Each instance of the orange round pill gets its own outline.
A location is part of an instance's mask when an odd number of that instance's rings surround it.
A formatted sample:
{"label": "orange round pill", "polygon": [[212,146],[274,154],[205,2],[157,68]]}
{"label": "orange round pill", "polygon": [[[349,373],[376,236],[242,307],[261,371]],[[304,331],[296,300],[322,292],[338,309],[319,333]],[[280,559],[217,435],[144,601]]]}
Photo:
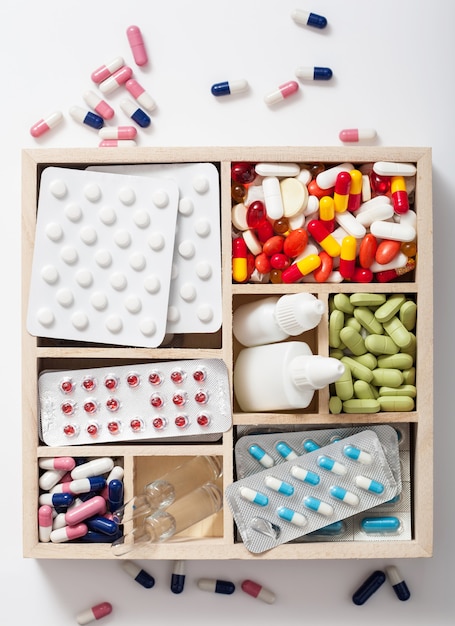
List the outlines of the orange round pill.
{"label": "orange round pill", "polygon": [[375,258],[376,262],[382,265],[384,265],[392,261],[395,257],[400,251],[401,245],[402,242],[398,241],[390,240],[384,240],[379,243],[376,251]]}
{"label": "orange round pill", "polygon": [[290,232],[284,241],[283,250],[284,254],[292,258],[299,256],[304,250],[307,245],[308,241],[308,236],[307,231],[303,228],[299,228]]}
{"label": "orange round pill", "polygon": [[269,256],[282,252],[284,243],[284,237],[280,235],[274,235],[267,240],[263,245],[263,252]]}

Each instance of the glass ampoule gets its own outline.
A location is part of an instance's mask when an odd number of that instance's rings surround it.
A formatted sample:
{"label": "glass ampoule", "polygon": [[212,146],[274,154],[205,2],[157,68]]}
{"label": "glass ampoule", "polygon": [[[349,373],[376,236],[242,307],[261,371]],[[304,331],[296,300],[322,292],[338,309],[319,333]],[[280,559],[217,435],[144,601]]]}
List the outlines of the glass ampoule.
{"label": "glass ampoule", "polygon": [[161,543],[167,540],[197,523],[220,511],[223,505],[223,494],[220,488],[212,483],[206,483],[188,494],[176,500],[166,509],[158,509],[152,514],[145,517],[138,527],[112,543],[113,553],[117,556],[121,556],[137,548],[149,545]]}

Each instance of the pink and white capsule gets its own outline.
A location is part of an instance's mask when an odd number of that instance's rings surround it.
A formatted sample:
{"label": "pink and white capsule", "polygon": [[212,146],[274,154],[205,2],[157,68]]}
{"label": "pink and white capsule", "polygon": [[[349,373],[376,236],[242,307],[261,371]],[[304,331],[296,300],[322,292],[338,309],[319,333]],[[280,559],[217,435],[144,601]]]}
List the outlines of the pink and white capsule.
{"label": "pink and white capsule", "polygon": [[149,111],[153,111],[156,107],[156,103],[152,98],[145,90],[143,86],[135,79],[129,79],[125,84],[125,86],[128,91],[136,100],[143,108]]}
{"label": "pink and white capsule", "polygon": [[299,90],[299,84],[295,81],[289,81],[279,86],[277,90],[270,93],[266,95],[264,99],[266,104],[271,105],[276,104],[280,102],[294,94]]}
{"label": "pink and white capsule", "polygon": [[65,514],[65,520],[68,525],[71,526],[77,525],[90,517],[99,514],[103,515],[106,511],[106,502],[102,496],[95,496],[84,502],[84,501],[72,506]]}
{"label": "pink and white capsule", "polygon": [[133,73],[131,68],[128,66],[123,66],[118,70],[111,75],[98,85],[100,90],[103,94],[110,94],[122,85],[123,85],[131,78]]}
{"label": "pink and white capsule", "polygon": [[118,126],[116,127],[104,127],[99,130],[99,134],[100,138],[105,139],[120,139],[118,140],[134,139],[137,135],[137,131],[136,127],[130,126]]}
{"label": "pink and white capsule", "polygon": [[35,138],[39,137],[59,124],[63,119],[63,114],[59,111],[55,111],[46,117],[41,119],[34,124],[30,129],[30,134]]}
{"label": "pink and white capsule", "polygon": [[38,510],[39,541],[42,542],[49,542],[51,533],[53,528],[53,511],[51,506],[47,505],[41,505]]}
{"label": "pink and white capsule", "polygon": [[127,36],[133,56],[135,62],[138,66],[142,66],[146,65],[148,61],[148,57],[144,42],[140,28],[135,25],[133,25],[127,28]]}
{"label": "pink and white capsule", "polygon": [[85,523],[81,523],[76,525],[69,525],[53,530],[50,534],[50,541],[53,543],[61,543],[75,539],[79,538],[87,534],[88,528]]}
{"label": "pink and white capsule", "polygon": [[113,148],[111,147],[119,148],[126,147],[124,148],[130,147],[134,147],[138,144],[133,140],[124,140],[108,139],[104,139],[99,143],[99,147],[106,148]]}
{"label": "pink and white capsule", "polygon": [[70,471],[76,466],[76,462],[74,458],[70,457],[51,457],[47,458],[40,458],[38,464],[41,469],[52,470],[52,469]]}
{"label": "pink and white capsule", "polygon": [[94,91],[88,90],[83,95],[84,100],[88,106],[104,119],[109,120],[113,118],[115,114],[114,109],[104,100],[98,96]]}
{"label": "pink and white capsule", "polygon": [[78,614],[77,619],[77,623],[81,626],[88,624],[96,620],[98,620],[108,615],[112,612],[112,605],[108,602],[102,602]]}
{"label": "pink and white capsule", "polygon": [[125,65],[124,57],[118,56],[106,64],[103,65],[98,68],[91,74],[91,78],[94,83],[99,84],[105,80],[115,72]]}
{"label": "pink and white capsule", "polygon": [[344,129],[340,131],[339,136],[340,141],[345,142],[356,142],[368,140],[370,141],[375,139],[377,134],[375,129],[370,128],[362,129],[353,128],[349,129]]}

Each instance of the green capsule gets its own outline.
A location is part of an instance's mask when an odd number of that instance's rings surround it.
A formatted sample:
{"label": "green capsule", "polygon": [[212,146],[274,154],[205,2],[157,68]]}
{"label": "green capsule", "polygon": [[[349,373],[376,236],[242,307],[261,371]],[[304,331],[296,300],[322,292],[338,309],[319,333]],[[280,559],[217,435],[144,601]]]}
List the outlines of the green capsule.
{"label": "green capsule", "polygon": [[404,348],[401,348],[401,352],[408,354],[412,356],[414,362],[415,362],[417,349],[417,340],[415,335],[411,332],[410,331],[411,340],[410,345]]}
{"label": "green capsule", "polygon": [[400,309],[402,305],[406,299],[403,294],[394,294],[389,297],[385,303],[376,310],[374,314],[376,318],[379,322],[383,323],[391,319]]}
{"label": "green capsule", "polygon": [[329,320],[329,346],[333,348],[339,348],[341,344],[340,332],[344,326],[344,313],[338,310],[334,310],[331,314]]}
{"label": "green capsule", "polygon": [[338,414],[342,412],[342,400],[337,396],[331,396],[329,400],[329,410],[331,414]]}
{"label": "green capsule", "polygon": [[333,358],[341,359],[344,356],[344,352],[338,348],[339,349],[331,349],[329,352],[329,356]]}
{"label": "green capsule", "polygon": [[361,399],[376,399],[379,395],[379,394],[374,386],[362,380],[355,380],[354,383],[354,394],[356,398]]}
{"label": "green capsule", "polygon": [[352,315],[354,311],[354,306],[351,304],[349,296],[340,292],[333,297],[333,301],[335,308],[349,315]]}
{"label": "green capsule", "polygon": [[374,399],[351,399],[343,402],[343,411],[346,413],[376,413],[381,410],[381,406],[378,400]]}
{"label": "green capsule", "polygon": [[387,355],[379,356],[377,360],[377,366],[381,368],[394,368],[402,370],[407,370],[413,366],[413,360],[411,355],[400,352],[394,355]]}
{"label": "green capsule", "polygon": [[347,400],[353,397],[354,391],[351,371],[349,367],[345,367],[345,370],[341,377],[334,383],[335,387],[336,395],[343,401]]}
{"label": "green capsule", "polygon": [[363,306],[358,306],[354,311],[354,315],[357,321],[371,334],[383,334],[383,328],[380,322],[376,318],[372,310],[367,307]]}
{"label": "green capsule", "polygon": [[394,387],[398,387],[403,384],[403,375],[401,371],[397,369],[387,368],[377,368],[372,371],[373,379],[372,383],[378,387],[383,386]]}
{"label": "green capsule", "polygon": [[372,354],[368,352],[367,351],[364,355],[354,356],[350,357],[352,358],[357,362],[370,369],[371,370],[375,369],[377,366],[378,360],[375,355]]}
{"label": "green capsule", "polygon": [[414,330],[416,325],[417,307],[416,303],[408,299],[401,307],[399,312],[399,316],[400,320],[408,331]]}
{"label": "green capsule", "polygon": [[416,381],[416,367],[412,367],[407,370],[404,370],[403,373],[404,380],[404,384],[411,385],[415,385]]}
{"label": "green capsule", "polygon": [[362,328],[360,324],[357,320],[356,318],[352,316],[345,320],[345,327],[353,328],[355,330],[360,333],[360,332]]}
{"label": "green capsule", "polygon": [[404,384],[395,388],[386,386],[381,386],[379,389],[379,396],[408,396],[414,398],[416,397],[416,388],[414,385]]}
{"label": "green capsule", "polygon": [[342,328],[339,334],[341,340],[351,353],[358,356],[367,352],[364,340],[360,334],[354,329],[350,327],[346,327]]}
{"label": "green capsule", "polygon": [[372,371],[367,367],[356,361],[352,357],[345,356],[340,360],[351,373],[354,378],[365,381],[365,382],[369,383],[373,381],[373,375]]}
{"label": "green capsule", "polygon": [[398,353],[400,349],[390,336],[384,335],[371,334],[365,338],[365,345],[368,351],[375,355],[380,356],[378,355],[394,354]]}
{"label": "green capsule", "polygon": [[383,324],[384,331],[389,335],[400,348],[407,348],[411,343],[411,333],[407,330],[398,317],[394,316],[392,318],[385,322]]}
{"label": "green capsule", "polygon": [[356,293],[350,295],[350,301],[352,305],[356,306],[377,307],[383,305],[386,301],[386,297],[384,294],[362,293]]}
{"label": "green capsule", "polygon": [[378,399],[378,404],[379,402],[382,411],[397,412],[401,412],[412,411],[415,405],[414,399],[408,396],[380,396]]}

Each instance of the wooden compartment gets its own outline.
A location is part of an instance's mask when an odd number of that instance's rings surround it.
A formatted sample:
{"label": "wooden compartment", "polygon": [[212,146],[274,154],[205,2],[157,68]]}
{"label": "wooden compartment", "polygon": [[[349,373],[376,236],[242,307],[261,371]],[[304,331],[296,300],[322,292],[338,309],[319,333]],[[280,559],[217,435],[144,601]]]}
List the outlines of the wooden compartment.
{"label": "wooden compartment", "polygon": [[[223,461],[223,487],[235,480],[234,448],[237,426],[269,424],[280,425],[298,424],[313,427],[380,424],[410,424],[411,438],[412,540],[346,542],[322,541],[285,544],[259,556],[250,554],[238,540],[229,507],[180,536],[159,545],[143,547],[134,557],[156,559],[253,559],[381,558],[426,557],[433,555],[433,358],[432,165],[430,148],[382,147],[243,147],[192,148],[78,149],[24,150],[22,157],[22,202],[23,284],[22,301],[23,323],[22,353],[23,405],[23,552],[26,557],[41,558],[116,559],[108,544],[98,545],[74,543],[39,543],[37,517],[39,458],[56,456],[116,457],[125,469],[125,498],[129,498],[148,481],[187,457],[204,454],[220,456]],[[417,403],[413,412],[335,415],[329,413],[329,390],[325,388],[317,392],[308,410],[296,413],[251,414],[240,411],[232,393],[234,427],[213,443],[143,443],[49,448],[40,442],[37,387],[38,374],[47,369],[65,369],[177,359],[223,358],[231,375],[239,347],[232,334],[232,312],[240,303],[272,294],[296,293],[300,291],[310,292],[327,303],[332,294],[361,292],[404,293],[416,298],[418,306],[417,327]],[[25,330],[25,323],[31,274],[38,193],[41,173],[48,166],[83,168],[92,165],[167,163],[204,163],[215,163],[220,173],[223,317],[221,330],[213,335],[189,335],[180,337],[177,342],[161,348],[133,348],[50,340],[32,336]],[[231,275],[231,162],[269,162],[324,163],[328,166],[344,162],[359,164],[382,161],[414,163],[417,167],[414,209],[417,214],[418,257],[416,270],[395,282],[384,283],[294,284],[234,284]],[[315,329],[303,337],[319,354],[328,355],[328,314]]]}

